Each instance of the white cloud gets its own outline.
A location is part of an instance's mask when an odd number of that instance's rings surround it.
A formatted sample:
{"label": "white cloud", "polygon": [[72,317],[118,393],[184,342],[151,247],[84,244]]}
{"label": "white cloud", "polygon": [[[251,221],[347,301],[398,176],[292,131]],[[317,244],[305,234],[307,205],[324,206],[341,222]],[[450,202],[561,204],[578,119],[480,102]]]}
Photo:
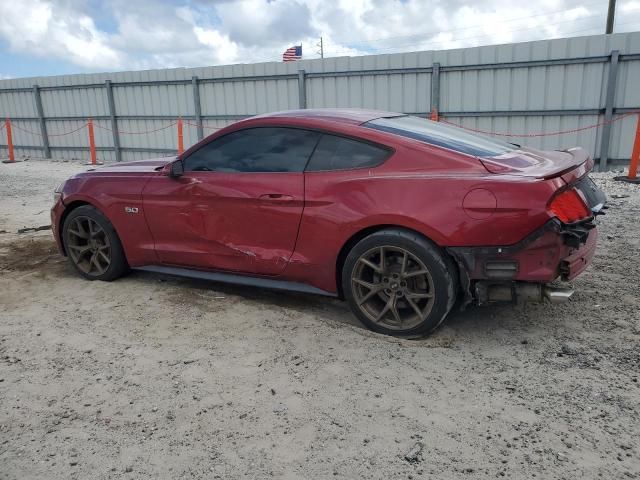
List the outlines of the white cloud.
{"label": "white cloud", "polygon": [[109,45],[107,35],[97,29],[93,19],[86,15],[55,8],[52,3],[44,0],[22,0],[18,2],[0,1],[0,34],[13,50],[42,57],[64,58],[80,66],[88,68],[123,68],[122,54]]}
{"label": "white cloud", "polygon": [[218,60],[223,63],[230,63],[237,60],[238,56],[238,46],[227,37],[215,30],[212,30],[197,26],[193,26],[193,30],[197,38],[200,43],[209,47],[216,52]]}
{"label": "white cloud", "polygon": [[619,10],[620,12],[625,14],[630,13],[639,13],[640,11],[640,1],[636,0],[632,0],[627,2],[620,5]]}
{"label": "white cloud", "polygon": [[[97,12],[90,9],[91,4],[80,0],[24,0],[13,2],[0,0],[0,37],[15,53],[70,62],[87,71],[207,65],[279,60],[285,48],[302,41],[305,58],[316,58],[318,36],[323,35],[326,56],[351,55],[449,48],[567,36],[601,33],[604,28],[606,2],[599,0],[542,0],[515,3],[511,0],[242,0],[235,1],[173,0],[104,0]],[[617,30],[640,30],[640,0],[619,0]],[[115,28],[97,20],[99,14],[110,18]]]}
{"label": "white cloud", "polygon": [[310,34],[315,33],[310,23],[311,13],[309,6],[297,0],[278,0],[269,3],[265,0],[245,0],[237,2],[223,3],[215,9],[221,21],[221,29],[228,33],[230,37],[245,45],[262,45],[266,43],[289,42],[304,38]]}

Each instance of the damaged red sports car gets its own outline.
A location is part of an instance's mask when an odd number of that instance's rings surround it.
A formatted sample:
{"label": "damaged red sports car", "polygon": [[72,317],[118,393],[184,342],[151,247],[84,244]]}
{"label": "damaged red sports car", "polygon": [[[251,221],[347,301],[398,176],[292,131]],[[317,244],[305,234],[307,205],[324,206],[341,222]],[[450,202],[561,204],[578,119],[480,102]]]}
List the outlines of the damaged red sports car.
{"label": "damaged red sports car", "polygon": [[178,156],[110,165],[75,175],[58,187],[52,214],[53,233],[61,251],[81,275],[90,280],[115,280],[130,268],[263,287],[311,292],[345,298],[356,316],[370,329],[392,335],[417,336],[429,333],[442,323],[455,304],[526,300],[565,301],[572,292],[548,284],[558,278],[570,280],[587,268],[595,252],[597,233],[594,219],[605,207],[605,196],[588,177],[594,161],[580,147],[561,151],[540,151],[468,133],[458,128],[403,114],[355,109],[322,109],[281,112],[248,118],[216,132]]}

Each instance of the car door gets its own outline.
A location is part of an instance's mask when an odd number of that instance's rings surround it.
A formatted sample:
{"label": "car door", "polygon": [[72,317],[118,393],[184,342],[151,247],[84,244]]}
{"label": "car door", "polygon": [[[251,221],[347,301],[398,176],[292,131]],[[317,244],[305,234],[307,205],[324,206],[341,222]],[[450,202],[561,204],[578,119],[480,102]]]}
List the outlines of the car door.
{"label": "car door", "polygon": [[163,264],[271,275],[277,275],[285,269],[293,252],[304,205],[304,167],[320,136],[318,132],[282,127],[256,127],[235,131],[215,139],[183,159],[184,174],[177,178],[161,175],[152,178],[143,191],[144,212],[154,239],[156,253]]}

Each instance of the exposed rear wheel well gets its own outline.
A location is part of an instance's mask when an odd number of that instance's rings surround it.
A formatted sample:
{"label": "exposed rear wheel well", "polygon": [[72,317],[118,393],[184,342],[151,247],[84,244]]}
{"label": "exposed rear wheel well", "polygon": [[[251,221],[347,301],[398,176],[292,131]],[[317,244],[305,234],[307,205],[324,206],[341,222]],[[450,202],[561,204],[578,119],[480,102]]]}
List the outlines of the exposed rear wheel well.
{"label": "exposed rear wheel well", "polygon": [[[343,299],[342,270],[346,257],[354,246],[364,238],[376,232],[389,229],[400,230],[404,230],[411,233],[419,235],[438,248],[437,244],[420,232],[409,228],[392,224],[384,224],[368,227],[356,233],[348,239],[341,249],[338,255],[336,265],[336,280],[337,290],[339,298]],[[457,276],[458,270],[455,262],[445,250],[441,249],[442,254],[455,275]]]}

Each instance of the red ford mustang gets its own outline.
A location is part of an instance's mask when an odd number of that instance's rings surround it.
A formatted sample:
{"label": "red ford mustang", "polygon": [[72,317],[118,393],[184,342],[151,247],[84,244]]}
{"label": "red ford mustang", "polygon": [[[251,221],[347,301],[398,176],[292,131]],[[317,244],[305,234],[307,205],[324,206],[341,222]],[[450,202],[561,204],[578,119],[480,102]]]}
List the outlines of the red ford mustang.
{"label": "red ford mustang", "polygon": [[604,208],[605,196],[587,176],[594,162],[584,150],[539,151],[472,134],[447,125],[397,113],[344,109],[284,111],[245,119],[215,133],[176,157],[116,164],[75,175],[58,187],[52,214],[53,233],[61,251],[82,276],[91,280],[114,280],[131,268],[264,287],[320,293],[345,298],[358,318],[371,329],[392,335],[419,336],[434,330],[456,304],[524,300],[566,300],[573,291],[546,285],[559,277],[570,280],[583,271],[592,259],[596,244],[595,216]]}

